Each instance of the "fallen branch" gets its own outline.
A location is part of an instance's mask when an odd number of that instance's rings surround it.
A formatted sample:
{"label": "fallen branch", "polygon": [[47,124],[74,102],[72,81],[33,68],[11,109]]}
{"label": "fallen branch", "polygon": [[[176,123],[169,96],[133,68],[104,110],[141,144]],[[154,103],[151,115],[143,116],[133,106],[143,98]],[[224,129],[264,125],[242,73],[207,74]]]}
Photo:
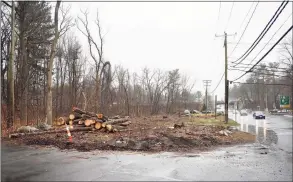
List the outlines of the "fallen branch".
{"label": "fallen branch", "polygon": [[76,113],[78,113],[82,115],[83,114],[85,114],[92,117],[97,117],[95,113],[84,111],[76,107],[73,107],[72,111]]}
{"label": "fallen branch", "polygon": [[[26,133],[14,133],[9,135],[9,138],[17,138],[22,136],[31,135],[49,134],[54,133],[59,133],[64,132],[66,135],[67,130],[65,129],[61,129],[63,130],[58,130],[46,131],[42,132]],[[68,129],[70,130],[70,132],[86,131],[90,131],[93,129],[90,127],[76,127]]]}
{"label": "fallen branch", "polygon": [[132,123],[130,122],[132,121],[127,121],[125,122],[120,124],[120,126],[127,126]]}
{"label": "fallen branch", "polygon": [[123,118],[119,119],[114,119],[106,121],[106,124],[112,124],[112,125],[116,124],[123,123],[129,120],[128,118]]}

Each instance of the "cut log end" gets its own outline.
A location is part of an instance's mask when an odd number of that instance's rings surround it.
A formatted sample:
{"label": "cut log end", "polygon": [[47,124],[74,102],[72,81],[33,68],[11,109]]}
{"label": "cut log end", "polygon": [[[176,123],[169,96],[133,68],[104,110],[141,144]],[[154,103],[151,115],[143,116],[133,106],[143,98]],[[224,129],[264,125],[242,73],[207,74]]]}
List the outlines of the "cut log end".
{"label": "cut log end", "polygon": [[84,124],[86,125],[84,126],[89,126],[96,123],[96,121],[94,120],[87,119],[88,120],[85,120]]}
{"label": "cut log end", "polygon": [[96,122],[95,126],[95,130],[96,128],[98,130],[102,128],[102,123],[98,122]]}
{"label": "cut log end", "polygon": [[113,129],[112,125],[108,124],[106,126],[107,131],[112,132],[113,130]]}
{"label": "cut log end", "polygon": [[67,121],[68,123],[69,118],[67,117],[59,117],[57,120],[56,124],[59,125],[57,126],[64,125]]}
{"label": "cut log end", "polygon": [[74,118],[74,114],[70,114],[69,117],[70,120],[73,120]]}
{"label": "cut log end", "polygon": [[73,124],[73,120],[70,120],[69,123],[70,126],[74,125]]}

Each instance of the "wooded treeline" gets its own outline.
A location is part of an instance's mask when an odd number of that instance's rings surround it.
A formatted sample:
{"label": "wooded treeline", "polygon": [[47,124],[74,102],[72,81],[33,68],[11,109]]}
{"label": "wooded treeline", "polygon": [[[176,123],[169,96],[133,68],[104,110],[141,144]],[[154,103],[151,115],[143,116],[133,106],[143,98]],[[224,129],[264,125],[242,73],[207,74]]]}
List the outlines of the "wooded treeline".
{"label": "wooded treeline", "polygon": [[[1,80],[2,120],[8,120],[8,129],[18,119],[22,125],[26,125],[30,121],[51,123],[54,118],[68,113],[74,105],[87,110],[108,115],[120,114],[125,115],[142,115],[157,114],[161,112],[168,113],[174,113],[179,109],[190,108],[199,109],[202,96],[200,92],[192,93],[194,82],[180,73],[178,69],[167,71],[156,69],[143,68],[140,73],[132,73],[126,68],[121,65],[113,65],[104,59],[104,35],[98,12],[95,22],[88,22],[88,12],[81,12],[74,22],[74,17],[69,16],[69,8],[59,1],[52,7],[49,2],[39,1],[21,1],[12,3],[2,1],[1,12]],[[75,25],[88,41],[88,47],[83,48],[77,37],[71,29]],[[95,23],[96,28],[91,30],[88,28],[90,23]],[[12,32],[15,33],[15,44],[13,47]],[[86,55],[82,49],[89,49],[90,54]],[[98,38],[94,39],[91,34],[98,34]],[[52,16],[51,12],[53,7],[55,11]]]}
{"label": "wooded treeline", "polygon": [[[230,98],[233,99],[242,98],[240,99],[243,103],[245,108],[250,108],[257,109],[258,105],[262,111],[266,108],[271,109],[275,108],[280,109],[280,95],[289,96],[292,100],[293,94],[292,86],[293,84],[293,70],[292,41],[292,37],[289,36],[278,46],[280,51],[280,58],[277,62],[263,63],[259,64],[249,75],[247,79],[244,83],[238,84],[234,84],[230,91]],[[251,65],[246,65],[243,64],[236,67],[238,68],[236,69],[243,70],[251,67]]]}

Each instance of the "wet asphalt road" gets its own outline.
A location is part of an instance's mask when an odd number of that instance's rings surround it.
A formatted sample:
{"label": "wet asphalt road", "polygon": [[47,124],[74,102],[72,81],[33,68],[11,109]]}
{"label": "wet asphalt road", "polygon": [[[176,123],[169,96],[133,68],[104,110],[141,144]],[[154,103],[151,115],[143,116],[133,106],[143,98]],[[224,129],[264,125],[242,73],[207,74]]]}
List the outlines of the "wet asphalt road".
{"label": "wet asphalt road", "polygon": [[1,173],[2,181],[68,181],[80,181],[129,180],[161,180],[159,181],[201,180],[224,180],[253,181],[257,180],[268,181],[292,181],[292,118],[283,116],[273,116],[269,117],[265,120],[254,120],[251,115],[245,117],[237,117],[237,121],[241,124],[240,129],[257,134],[257,139],[254,144],[240,145],[197,154],[182,154],[170,153],[148,154],[125,152],[101,152],[97,151],[93,152],[59,151],[58,149],[50,148],[37,149],[29,147],[13,147],[2,144],[2,166]]}

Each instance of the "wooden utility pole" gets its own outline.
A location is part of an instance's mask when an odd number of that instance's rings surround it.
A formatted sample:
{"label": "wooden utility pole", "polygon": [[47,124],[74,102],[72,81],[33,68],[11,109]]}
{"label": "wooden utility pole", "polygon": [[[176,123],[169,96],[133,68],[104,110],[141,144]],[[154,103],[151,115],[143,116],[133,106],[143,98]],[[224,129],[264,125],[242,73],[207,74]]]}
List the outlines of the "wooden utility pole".
{"label": "wooden utility pole", "polygon": [[224,31],[224,35],[215,35],[216,37],[220,37],[224,36],[224,40],[225,56],[225,122],[228,123],[228,110],[229,94],[229,89],[228,72],[228,63],[227,46],[227,36],[234,36],[237,34],[235,33],[236,34],[227,35],[226,31],[225,33]]}
{"label": "wooden utility pole", "polygon": [[228,70],[228,64],[227,49],[227,34],[228,33],[224,32],[225,38],[224,42],[225,50],[225,122],[228,123],[228,101],[229,103],[228,99],[229,85],[227,74],[228,74],[227,68]]}
{"label": "wooden utility pole", "polygon": [[[293,60],[292,58],[291,71],[291,80],[292,84],[291,89],[291,104],[290,102],[291,106],[291,113],[293,117]],[[292,35],[291,40],[292,38],[291,42],[292,40],[291,44],[292,48],[292,54],[290,55],[293,55],[293,29],[292,31]],[[293,0],[292,2],[292,13],[293,11]],[[292,25],[293,23],[293,16],[292,18]]]}
{"label": "wooden utility pole", "polygon": [[211,86],[209,85],[211,82],[211,80],[203,80],[204,86],[206,87],[205,94],[205,103],[206,109],[205,110],[207,115],[208,105],[208,99],[207,96],[208,98],[208,94],[207,90],[208,86]]}
{"label": "wooden utility pole", "polygon": [[15,6],[14,1],[12,1],[11,14],[11,46],[9,59],[8,70],[8,89],[9,87],[8,96],[8,101],[9,105],[8,110],[8,114],[7,127],[9,130],[12,126],[13,128],[13,123],[15,115],[15,108],[14,89],[14,66],[15,52],[14,54],[15,46]]}
{"label": "wooden utility pole", "polygon": [[215,95],[215,120],[217,116],[217,95]]}

